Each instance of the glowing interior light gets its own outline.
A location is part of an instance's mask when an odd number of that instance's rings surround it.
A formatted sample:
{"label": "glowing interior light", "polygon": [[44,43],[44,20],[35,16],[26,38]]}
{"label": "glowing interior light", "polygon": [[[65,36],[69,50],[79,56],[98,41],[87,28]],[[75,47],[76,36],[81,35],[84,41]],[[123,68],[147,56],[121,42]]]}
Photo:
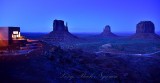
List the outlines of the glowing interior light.
{"label": "glowing interior light", "polygon": [[19,38],[21,36],[19,31]]}
{"label": "glowing interior light", "polygon": [[13,35],[12,33],[12,38],[16,39],[17,35]]}
{"label": "glowing interior light", "polygon": [[14,34],[18,35],[18,31],[13,31],[13,35]]}

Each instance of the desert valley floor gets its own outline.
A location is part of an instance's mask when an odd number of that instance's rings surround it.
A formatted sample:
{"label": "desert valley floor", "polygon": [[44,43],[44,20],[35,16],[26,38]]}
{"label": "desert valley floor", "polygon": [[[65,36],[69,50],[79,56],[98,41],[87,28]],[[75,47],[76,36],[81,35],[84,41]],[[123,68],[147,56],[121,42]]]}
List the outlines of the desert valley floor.
{"label": "desert valley floor", "polygon": [[[49,83],[58,82],[56,83],[63,82],[75,82],[79,83],[86,82],[91,82],[95,83],[99,82],[116,83],[160,83],[160,65],[159,67],[160,61],[160,45],[159,41],[148,40],[142,39],[131,39],[127,37],[111,38],[98,38],[93,35],[82,35],[78,34],[77,36],[81,37],[81,39],[77,41],[78,40],[67,42],[56,42],[44,41],[42,40],[38,42],[42,44],[42,47],[36,49],[29,53],[21,55],[16,56],[10,55],[4,56],[0,56],[0,83],[8,83],[12,82],[21,83]],[[35,39],[40,40],[44,34],[28,33],[24,33],[25,36],[31,39]]]}

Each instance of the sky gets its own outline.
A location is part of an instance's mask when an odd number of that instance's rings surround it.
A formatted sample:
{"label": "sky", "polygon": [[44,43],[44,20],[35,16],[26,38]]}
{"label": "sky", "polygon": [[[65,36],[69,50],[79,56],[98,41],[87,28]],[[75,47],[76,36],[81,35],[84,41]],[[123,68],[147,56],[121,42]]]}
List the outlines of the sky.
{"label": "sky", "polygon": [[136,24],[141,21],[151,21],[155,24],[156,30],[156,31],[160,31],[160,1],[158,0],[0,0],[0,26],[17,26],[21,27],[21,32],[48,32],[52,31],[52,26],[54,18],[55,19],[63,20],[68,23],[69,31],[72,32],[91,32],[89,33],[96,32],[102,32],[104,28],[106,25],[110,25],[112,30],[112,32],[135,32],[136,30]]}

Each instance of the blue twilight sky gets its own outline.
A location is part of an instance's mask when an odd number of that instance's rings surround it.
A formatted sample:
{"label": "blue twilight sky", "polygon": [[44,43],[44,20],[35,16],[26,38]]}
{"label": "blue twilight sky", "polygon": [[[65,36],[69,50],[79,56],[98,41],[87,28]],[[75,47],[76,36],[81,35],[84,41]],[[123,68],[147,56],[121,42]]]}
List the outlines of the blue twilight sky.
{"label": "blue twilight sky", "polygon": [[52,31],[52,23],[54,19],[61,19],[68,22],[69,30],[72,32],[101,32],[103,29],[105,25],[110,25],[112,29],[113,32],[135,32],[137,22],[145,20],[149,20],[153,21],[156,27],[156,31],[160,31],[160,1],[158,0],[0,0],[0,26],[20,26],[21,28],[21,32],[48,32]]}

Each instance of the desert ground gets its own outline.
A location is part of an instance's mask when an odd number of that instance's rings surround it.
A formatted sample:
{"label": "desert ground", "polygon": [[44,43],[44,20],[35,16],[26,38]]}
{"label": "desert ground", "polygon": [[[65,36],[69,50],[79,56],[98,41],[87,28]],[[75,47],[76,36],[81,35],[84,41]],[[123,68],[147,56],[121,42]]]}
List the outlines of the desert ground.
{"label": "desert ground", "polygon": [[42,34],[38,35],[36,34],[31,36],[24,34],[32,39],[37,39],[43,46],[29,53],[15,56],[11,55],[5,56],[0,56],[0,83],[8,83],[12,82],[21,83],[45,83],[74,82],[78,83],[87,82],[95,83],[99,82],[116,83],[160,83],[160,68],[159,63],[160,65],[160,45],[159,41],[148,40],[136,39],[131,39],[127,37],[111,38],[97,38],[93,35],[79,35],[79,37],[83,37],[79,41],[65,42],[53,42],[41,40]]}

